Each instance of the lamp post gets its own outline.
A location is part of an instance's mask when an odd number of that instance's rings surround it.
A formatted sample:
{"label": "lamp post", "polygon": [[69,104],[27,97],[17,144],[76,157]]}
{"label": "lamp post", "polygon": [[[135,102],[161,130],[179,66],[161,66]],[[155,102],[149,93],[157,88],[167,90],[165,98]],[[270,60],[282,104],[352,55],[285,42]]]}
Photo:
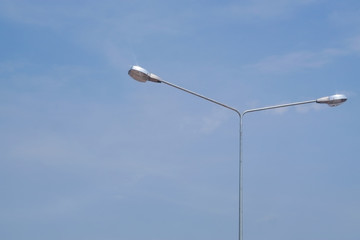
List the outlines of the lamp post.
{"label": "lamp post", "polygon": [[143,68],[139,66],[132,66],[128,73],[132,78],[140,82],[145,82],[149,81],[157,83],[163,83],[196,96],[236,112],[239,117],[239,192],[238,219],[239,223],[238,234],[238,239],[241,240],[243,239],[243,200],[242,191],[243,187],[242,174],[242,144],[243,122],[243,118],[246,114],[254,112],[280,108],[313,103],[327,104],[332,107],[337,106],[341,104],[347,100],[346,96],[341,94],[337,94],[312,100],[278,105],[269,106],[265,107],[246,110],[242,113],[238,110],[234,108],[222,103],[194,92],[171,83],[163,80],[158,76],[154,74],[149,72]]}

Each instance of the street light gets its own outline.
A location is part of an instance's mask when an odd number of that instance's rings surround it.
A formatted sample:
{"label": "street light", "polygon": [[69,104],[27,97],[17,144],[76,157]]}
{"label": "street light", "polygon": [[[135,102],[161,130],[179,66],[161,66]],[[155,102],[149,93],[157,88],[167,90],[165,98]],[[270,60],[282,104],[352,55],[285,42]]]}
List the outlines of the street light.
{"label": "street light", "polygon": [[132,66],[128,73],[132,78],[140,82],[145,82],[149,81],[157,83],[163,83],[196,96],[236,112],[239,117],[239,177],[239,203],[238,207],[239,215],[239,220],[238,239],[241,240],[243,239],[243,200],[242,191],[243,187],[242,174],[242,144],[243,122],[243,117],[248,113],[279,108],[312,103],[328,104],[331,107],[337,106],[343,103],[347,100],[346,96],[342,94],[337,94],[312,100],[278,105],[269,106],[265,107],[246,110],[242,113],[238,110],[234,108],[209,98],[199,94],[163,80],[158,76],[154,74],[149,72],[143,68],[139,66]]}

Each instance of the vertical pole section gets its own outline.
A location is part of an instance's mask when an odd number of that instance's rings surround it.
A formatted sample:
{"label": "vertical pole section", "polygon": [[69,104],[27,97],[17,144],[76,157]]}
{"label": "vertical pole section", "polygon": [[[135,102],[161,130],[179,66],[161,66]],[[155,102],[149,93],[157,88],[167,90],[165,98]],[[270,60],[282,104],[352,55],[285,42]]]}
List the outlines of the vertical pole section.
{"label": "vertical pole section", "polygon": [[239,204],[238,209],[239,207],[239,214],[238,212],[239,218],[239,231],[238,235],[239,240],[242,240],[243,238],[243,199],[242,192],[243,188],[242,167],[242,144],[243,124],[243,115],[241,114],[239,114],[240,119],[239,126],[239,191]]}

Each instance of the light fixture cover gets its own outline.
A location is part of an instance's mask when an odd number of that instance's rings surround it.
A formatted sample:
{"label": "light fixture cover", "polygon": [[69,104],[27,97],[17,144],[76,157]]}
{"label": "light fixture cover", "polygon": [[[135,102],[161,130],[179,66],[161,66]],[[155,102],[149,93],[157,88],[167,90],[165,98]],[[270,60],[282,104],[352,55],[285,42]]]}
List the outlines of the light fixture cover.
{"label": "light fixture cover", "polygon": [[149,80],[149,72],[143,68],[135,65],[136,66],[132,66],[128,73],[132,78],[140,82],[145,82]]}
{"label": "light fixture cover", "polygon": [[159,83],[163,82],[162,81],[160,77],[152,73],[150,73],[145,69],[139,66],[134,65],[131,68],[128,72],[129,75],[134,79],[140,82],[144,82],[149,81]]}
{"label": "light fixture cover", "polygon": [[323,103],[327,104],[332,107],[337,106],[343,103],[347,100],[347,97],[345,95],[341,94],[336,94],[334,95],[320,98],[315,101],[318,103]]}

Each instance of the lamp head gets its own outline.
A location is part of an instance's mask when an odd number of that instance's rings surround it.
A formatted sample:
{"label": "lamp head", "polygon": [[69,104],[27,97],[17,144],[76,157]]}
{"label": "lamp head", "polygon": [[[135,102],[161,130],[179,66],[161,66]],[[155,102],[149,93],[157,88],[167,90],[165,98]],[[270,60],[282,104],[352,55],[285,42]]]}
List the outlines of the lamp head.
{"label": "lamp head", "polygon": [[331,107],[337,106],[343,103],[347,100],[347,97],[345,95],[341,94],[336,94],[334,95],[320,98],[315,101],[318,103],[323,103],[327,104]]}
{"label": "lamp head", "polygon": [[131,68],[128,72],[129,75],[134,79],[140,82],[152,81],[153,82],[161,83],[161,78],[156,75],[152,73],[150,73],[145,69],[139,66],[134,65]]}

